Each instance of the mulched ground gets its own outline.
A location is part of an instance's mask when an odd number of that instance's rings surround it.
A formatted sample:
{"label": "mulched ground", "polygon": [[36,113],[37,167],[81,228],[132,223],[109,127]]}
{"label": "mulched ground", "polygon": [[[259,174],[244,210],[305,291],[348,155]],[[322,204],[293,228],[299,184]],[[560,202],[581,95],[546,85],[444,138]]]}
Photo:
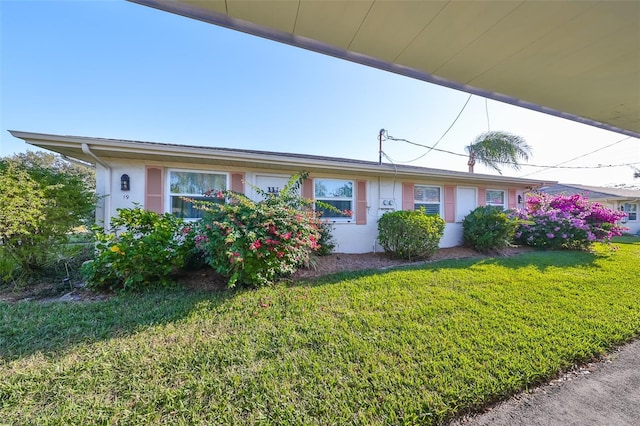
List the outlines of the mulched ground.
{"label": "mulched ground", "polygon": [[[440,248],[430,259],[417,262],[394,259],[384,253],[346,254],[338,253],[321,257],[314,257],[310,267],[300,270],[290,277],[293,282],[338,272],[371,269],[384,269],[392,267],[451,259],[488,257],[468,248],[464,247]],[[30,286],[24,289],[12,288],[0,289],[0,301],[14,302],[26,300],[51,301],[82,301],[87,302],[103,300],[112,294],[96,292],[81,287],[81,283],[73,283],[74,287],[65,288],[47,283],[42,283],[36,286]],[[202,269],[185,272],[176,278],[180,285],[190,291],[225,291],[227,280],[209,268]],[[533,250],[529,247],[510,247],[490,256],[510,256]]]}

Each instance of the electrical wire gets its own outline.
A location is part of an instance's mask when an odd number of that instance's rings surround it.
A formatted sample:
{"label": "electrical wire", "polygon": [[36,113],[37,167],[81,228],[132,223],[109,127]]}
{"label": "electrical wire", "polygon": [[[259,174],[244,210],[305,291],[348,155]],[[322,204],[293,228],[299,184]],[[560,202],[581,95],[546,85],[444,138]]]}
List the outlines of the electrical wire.
{"label": "electrical wire", "polygon": [[[607,165],[601,164],[594,166],[571,166],[551,165],[553,166],[546,165],[526,164],[522,164],[514,162],[508,162],[508,161],[503,164],[516,164],[522,167],[530,167],[548,169],[590,169],[609,168],[631,166],[638,164],[640,164],[640,162],[635,162],[619,164],[611,164]],[[453,155],[467,158],[469,155],[441,149],[430,146],[410,141],[406,139],[389,136],[387,132],[385,132],[386,139],[394,141],[403,142],[420,147],[432,149],[432,150]],[[390,158],[386,155],[385,153],[385,158]]]}
{"label": "electrical wire", "polygon": [[[453,127],[456,123],[460,117],[467,106],[473,95],[470,94],[463,106],[454,120],[448,128],[436,142],[433,146],[428,149],[425,153],[411,160],[405,161],[396,161],[400,164],[405,164],[414,162],[422,158],[428,154],[433,150],[438,150],[434,148],[444,139],[444,138]],[[386,131],[385,134],[386,137]]]}
{"label": "electrical wire", "polygon": [[[623,142],[631,138],[631,136],[628,136],[615,142],[587,153],[559,163],[553,167],[559,166],[587,156]],[[520,176],[523,177],[528,176],[542,172],[544,169],[539,170]]]}
{"label": "electrical wire", "polygon": [[487,121],[487,131],[490,132],[490,124],[488,106],[488,98],[485,98],[485,109]]}

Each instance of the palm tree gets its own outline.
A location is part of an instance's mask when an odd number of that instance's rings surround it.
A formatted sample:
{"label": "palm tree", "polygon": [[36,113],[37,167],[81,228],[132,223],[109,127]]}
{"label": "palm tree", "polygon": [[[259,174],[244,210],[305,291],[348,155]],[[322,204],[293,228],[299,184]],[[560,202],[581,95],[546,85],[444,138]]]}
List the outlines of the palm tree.
{"label": "palm tree", "polygon": [[464,148],[469,155],[468,165],[469,167],[469,173],[473,173],[476,161],[492,168],[502,174],[500,167],[497,165],[508,165],[518,171],[520,167],[519,160],[527,161],[531,153],[531,148],[522,137],[507,132],[497,131],[490,131],[481,134],[469,145]]}

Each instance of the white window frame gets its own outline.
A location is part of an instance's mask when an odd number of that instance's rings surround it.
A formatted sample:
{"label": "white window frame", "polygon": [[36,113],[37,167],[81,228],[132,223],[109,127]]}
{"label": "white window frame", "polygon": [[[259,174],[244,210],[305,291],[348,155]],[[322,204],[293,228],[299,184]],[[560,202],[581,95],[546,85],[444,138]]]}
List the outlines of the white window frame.
{"label": "white window frame", "polygon": [[[631,222],[637,222],[638,220],[638,209],[639,211],[638,203],[625,203],[623,204],[624,212],[627,213],[627,216],[625,219],[626,221]],[[631,219],[631,214],[635,215],[635,219]],[[633,205],[634,209],[630,209]]]}
{"label": "white window frame", "polygon": [[[335,217],[321,216],[321,219],[325,219],[335,223],[351,223],[355,221],[356,195],[356,181],[352,179],[330,178],[313,178],[313,189],[314,201],[328,202],[329,201],[350,201],[351,208],[343,210],[351,210],[351,216]],[[352,192],[351,197],[317,197],[316,186],[322,181],[345,182],[343,183],[350,182],[351,184]]]}
{"label": "white window frame", "polygon": [[[506,190],[498,189],[486,189],[485,192],[485,205],[488,206],[501,207],[503,211],[507,209],[507,192]],[[503,195],[502,200],[503,198],[503,202],[502,204],[492,203],[489,202],[489,192],[501,192]]]}
{"label": "white window frame", "polygon": [[[230,189],[230,173],[226,172],[211,170],[181,169],[174,168],[170,169],[167,169],[165,188],[166,197],[165,210],[173,215],[172,206],[172,201],[173,197],[202,197],[202,194],[176,193],[171,193],[171,176],[172,172],[181,172],[201,174],[221,175],[225,175],[225,190]],[[182,220],[189,221],[195,221],[200,219],[196,217],[186,217]]]}
{"label": "white window frame", "polygon": [[[421,206],[425,206],[425,211],[427,206],[438,205],[438,211],[437,213],[440,217],[444,217],[443,213],[444,199],[443,201],[444,190],[442,186],[435,185],[419,184],[414,184],[414,188],[413,201],[414,210],[418,210]],[[417,200],[415,194],[417,188],[434,188],[438,189],[439,199],[438,203],[421,200]]]}

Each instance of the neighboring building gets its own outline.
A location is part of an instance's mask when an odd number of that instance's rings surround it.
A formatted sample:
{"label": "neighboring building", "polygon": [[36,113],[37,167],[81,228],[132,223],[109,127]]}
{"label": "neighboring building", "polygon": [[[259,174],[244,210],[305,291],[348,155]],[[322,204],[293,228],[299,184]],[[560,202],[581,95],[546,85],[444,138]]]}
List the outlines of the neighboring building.
{"label": "neighboring building", "polygon": [[530,189],[545,186],[544,181],[488,175],[320,156],[223,148],[214,148],[134,141],[56,135],[11,131],[12,135],[32,145],[59,153],[65,157],[95,164],[97,185],[96,189],[101,201],[96,213],[97,221],[108,224],[119,208],[131,208],[137,203],[147,209],[161,213],[171,212],[187,219],[196,219],[199,212],[181,197],[199,198],[207,190],[232,190],[243,193],[254,199],[258,196],[253,188],[257,187],[265,191],[279,191],[294,173],[305,171],[310,173],[302,188],[302,196],[333,204],[341,210],[352,210],[351,217],[328,217],[335,224],[333,234],[337,244],[335,251],[346,253],[365,253],[381,249],[377,243],[377,221],[382,214],[399,209],[413,209],[423,206],[428,212],[439,214],[447,223],[440,247],[450,247],[462,244],[462,220],[467,213],[478,206],[489,204],[509,208],[523,207],[525,193]]}
{"label": "neighboring building", "polygon": [[579,194],[585,196],[590,201],[599,203],[611,209],[623,211],[627,213],[627,217],[621,221],[625,226],[629,228],[629,233],[636,234],[640,233],[640,217],[638,216],[640,208],[640,190],[636,189],[631,189],[615,188],[556,183],[552,185],[541,188],[540,191],[553,195],[570,195]]}

